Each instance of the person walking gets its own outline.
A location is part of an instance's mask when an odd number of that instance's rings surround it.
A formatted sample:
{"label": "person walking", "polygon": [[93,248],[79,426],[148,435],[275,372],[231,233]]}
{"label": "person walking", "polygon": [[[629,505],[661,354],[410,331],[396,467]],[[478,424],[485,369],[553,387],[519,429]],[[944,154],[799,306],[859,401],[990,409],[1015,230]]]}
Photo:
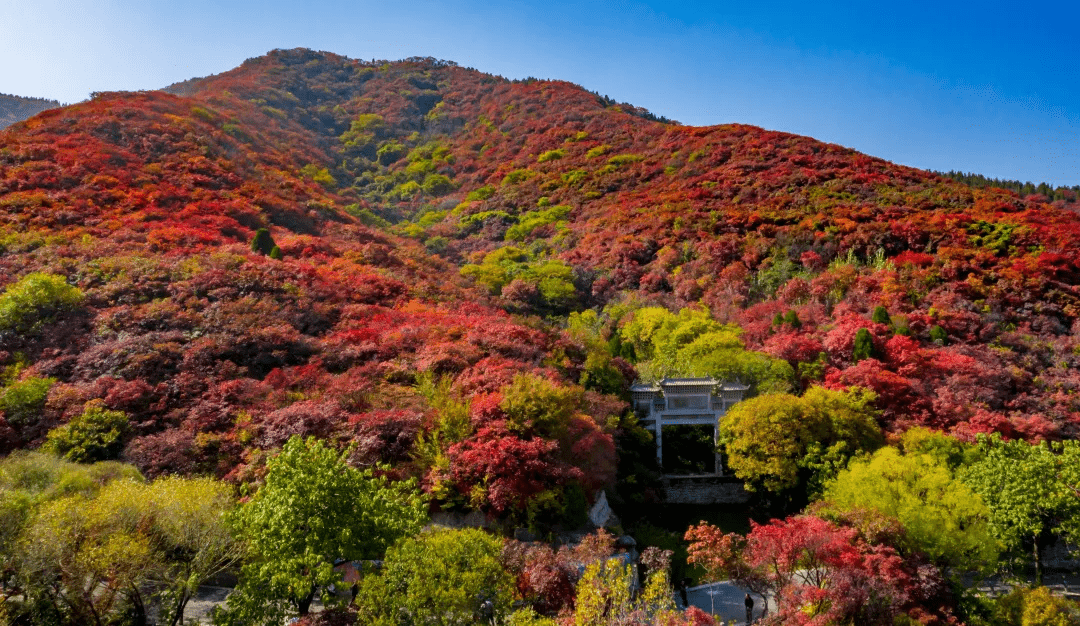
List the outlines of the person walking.
{"label": "person walking", "polygon": [[753,621],[753,612],[754,602],[749,593],[745,594],[744,603],[746,610],[746,624],[751,624]]}

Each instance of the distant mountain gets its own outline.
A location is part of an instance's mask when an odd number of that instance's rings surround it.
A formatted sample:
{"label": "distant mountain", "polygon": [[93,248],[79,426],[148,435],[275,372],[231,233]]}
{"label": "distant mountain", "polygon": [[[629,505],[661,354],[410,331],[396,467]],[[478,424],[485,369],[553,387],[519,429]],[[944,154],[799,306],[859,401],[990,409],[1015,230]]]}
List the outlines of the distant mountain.
{"label": "distant mountain", "polygon": [[30,98],[4,94],[0,94],[0,130],[12,124],[29,118],[45,110],[61,107],[58,101],[41,98]]}
{"label": "distant mountain", "polygon": [[[620,347],[619,327],[640,307],[707,308],[716,321],[738,326],[743,347],[762,356],[744,378],[772,376],[795,390],[812,384],[871,388],[889,432],[921,424],[969,438],[982,431],[1048,439],[1080,436],[1080,230],[1075,191],[1062,188],[1060,199],[966,184],[809,138],[743,125],[685,127],[562,81],[513,81],[431,58],[366,62],[309,50],[278,50],[219,75],[186,81],[161,92],[103,93],[84,103],[48,112],[0,137],[0,288],[35,270],[63,275],[86,294],[83,307],[32,334],[0,332],[0,366],[58,382],[33,423],[0,425],[0,445],[29,446],[95,398],[130,415],[134,426],[126,455],[145,470],[240,474],[292,431],[357,442],[365,459],[396,463],[402,473],[424,470],[413,449],[417,434],[436,428],[437,402],[417,391],[426,371],[452,382],[455,397],[470,402],[477,448],[522,435],[487,427],[500,415],[499,394],[522,372],[591,391],[566,414],[593,416],[561,434],[560,458],[606,477],[612,461],[600,453],[618,426],[619,401],[593,391],[619,392],[636,375],[629,362],[645,356]],[[267,229],[283,258],[276,260],[250,249],[258,229]],[[568,315],[598,310],[588,332]],[[856,356],[852,342],[867,329],[873,344]]]}

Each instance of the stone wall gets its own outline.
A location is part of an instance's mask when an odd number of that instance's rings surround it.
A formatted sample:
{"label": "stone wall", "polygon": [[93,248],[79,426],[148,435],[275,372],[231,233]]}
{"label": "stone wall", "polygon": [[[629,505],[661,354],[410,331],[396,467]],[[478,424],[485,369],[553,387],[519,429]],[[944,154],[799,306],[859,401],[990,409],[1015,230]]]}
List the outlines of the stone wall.
{"label": "stone wall", "polygon": [[666,476],[662,479],[665,490],[665,502],[672,504],[697,504],[701,505],[718,504],[743,504],[749,500],[750,494],[744,489],[742,481],[736,478],[727,476]]}

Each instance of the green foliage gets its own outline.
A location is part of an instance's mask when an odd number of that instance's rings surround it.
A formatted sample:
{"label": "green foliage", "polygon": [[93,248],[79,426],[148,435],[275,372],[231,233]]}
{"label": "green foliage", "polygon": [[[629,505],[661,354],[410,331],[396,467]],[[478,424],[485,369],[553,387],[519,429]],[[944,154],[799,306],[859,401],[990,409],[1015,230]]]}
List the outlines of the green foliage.
{"label": "green foliage", "polygon": [[276,244],[267,228],[259,228],[254,235],[251,242],[251,251],[269,256]]}
{"label": "green foliage", "polygon": [[[214,616],[217,623],[240,624],[280,623],[289,614],[306,614],[315,595],[341,579],[332,566],[337,559],[356,560],[379,558],[394,541],[417,532],[427,517],[424,501],[413,480],[393,483],[369,470],[361,471],[346,465],[345,457],[311,437],[305,441],[295,436],[286,443],[279,454],[268,461],[265,482],[253,498],[239,509],[234,519],[237,532],[248,545],[249,559],[241,571],[240,586],[229,598],[228,607]],[[324,594],[324,601],[332,600]]]}
{"label": "green foliage", "polygon": [[592,159],[602,155],[610,151],[611,147],[607,145],[599,145],[587,151],[585,157],[587,159]]}
{"label": "green foliage", "polygon": [[874,323],[887,325],[891,325],[891,318],[886,307],[878,305],[873,311],[871,319]]}
{"label": "green foliage", "polygon": [[542,163],[554,160],[562,159],[566,156],[567,152],[565,149],[560,148],[544,152],[537,157],[537,163]]}
{"label": "green foliage", "polygon": [[345,211],[357,218],[365,225],[384,229],[388,229],[392,226],[390,222],[379,216],[368,209],[362,208],[357,204],[345,206]]}
{"label": "green foliage", "polygon": [[21,589],[21,601],[6,603],[9,613],[26,623],[89,624],[121,623],[133,608],[156,606],[160,624],[182,624],[184,608],[200,583],[235,564],[242,554],[224,519],[235,503],[230,486],[212,479],[164,478],[147,485],[133,468],[115,462],[79,465],[40,454],[19,454],[0,462],[0,514],[6,523],[1,535],[9,580]]}
{"label": "green foliage", "polygon": [[335,187],[337,183],[327,168],[319,166],[315,164],[309,164],[302,167],[300,171],[302,175],[318,183],[324,187],[329,189]]}
{"label": "green foliage", "polygon": [[794,379],[794,369],[784,360],[745,350],[741,337],[742,330],[732,325],[723,325],[713,320],[707,309],[685,308],[674,314],[662,307],[645,307],[636,310],[619,330],[622,342],[633,345],[633,353],[639,358],[638,371],[642,378],[652,380],[672,376],[711,376],[721,380],[738,381],[751,385],[757,392],[782,392],[791,390]]}
{"label": "green foliage", "polygon": [[537,172],[527,169],[518,169],[510,172],[504,177],[501,184],[504,186],[517,184],[532,178],[539,174]]}
{"label": "green foliage", "polygon": [[857,362],[864,359],[871,358],[874,350],[873,339],[868,329],[864,328],[860,328],[857,332],[854,338],[852,354],[852,361]]}
{"label": "green foliage", "polygon": [[1037,576],[1041,574],[1041,550],[1052,533],[1062,533],[1075,542],[1080,540],[1080,499],[1076,492],[1076,485],[1080,485],[1080,442],[1068,441],[1058,444],[1032,444],[1019,440],[1005,442],[998,437],[983,437],[979,439],[977,460],[961,471],[960,476],[986,503],[990,511],[990,526],[997,540],[1020,561],[1034,560]]}
{"label": "green foliage", "polygon": [[637,154],[621,154],[610,157],[607,162],[609,165],[617,167],[644,161],[644,156]]}
{"label": "green foliage", "polygon": [[440,174],[429,174],[425,176],[422,186],[424,193],[430,196],[439,196],[444,195],[454,190],[455,186],[452,180],[447,176]]}
{"label": "green foliage", "polygon": [[275,260],[283,260],[283,254],[279,246],[275,246],[271,250],[269,257]]}
{"label": "green foliage", "polygon": [[486,185],[469,192],[466,198],[467,201],[483,201],[493,196],[496,190],[492,185]]}
{"label": "green foliage", "polygon": [[980,220],[969,225],[966,230],[972,235],[970,239],[972,245],[990,250],[999,255],[1011,255],[1016,252],[1013,242],[1014,233],[1022,232],[1024,228],[1018,224],[999,222],[994,223]]}
{"label": "green foliage", "polygon": [[574,169],[569,171],[565,172],[560,175],[560,179],[564,184],[571,185],[576,185],[582,182],[588,174],[585,170],[579,169]]}
{"label": "green foliage", "polygon": [[1050,589],[1041,586],[1032,588],[1022,587],[1015,588],[1007,594],[994,599],[990,602],[991,616],[988,626],[1072,626],[1080,622],[1080,605],[1052,593]]}
{"label": "green foliage", "polygon": [[486,287],[493,294],[501,294],[505,286],[515,279],[534,288],[539,296],[541,302],[532,303],[536,306],[559,310],[564,310],[572,304],[576,297],[572,269],[562,261],[557,259],[547,259],[530,262],[530,255],[517,247],[507,246],[494,250],[486,255],[480,264],[465,264],[459,272],[464,276],[470,277]]}
{"label": "green foliage", "polygon": [[85,463],[115,459],[123,449],[124,441],[130,429],[127,416],[124,412],[105,409],[102,401],[98,400],[88,404],[82,414],[74,418],[68,423],[50,431],[42,449],[74,462]]}
{"label": "green foliage", "polygon": [[668,567],[658,567],[648,573],[643,589],[634,597],[634,568],[617,558],[608,558],[587,563],[577,584],[573,620],[573,626],[607,626],[611,624],[651,624],[676,623],[681,614],[675,608]]}
{"label": "green foliage", "polygon": [[0,410],[4,413],[6,421],[14,427],[23,427],[36,423],[40,417],[40,413],[44,406],[50,390],[57,380],[51,378],[29,377],[23,380],[14,382],[0,389]]}
{"label": "green foliage", "polygon": [[491,603],[489,618],[499,624],[510,611],[514,593],[514,579],[503,567],[501,562],[502,542],[479,529],[431,529],[402,540],[388,550],[380,574],[366,576],[357,597],[358,623],[401,626],[438,625],[442,626],[473,625],[485,614],[484,603]]}
{"label": "green foliage", "polygon": [[406,148],[400,143],[396,141],[388,141],[380,146],[377,150],[377,159],[380,164],[385,165],[389,165],[401,159],[406,154]]}
{"label": "green foliage", "polygon": [[68,284],[63,276],[36,272],[28,274],[18,281],[8,286],[0,297],[0,331],[13,331],[19,333],[29,333],[34,332],[57,315],[75,309],[82,303],[84,296],[79,289]]}
{"label": "green foliage", "polygon": [[417,390],[427,401],[436,413],[434,422],[430,429],[418,436],[414,446],[414,455],[421,467],[445,467],[447,463],[445,453],[448,447],[467,438],[472,432],[472,425],[470,419],[470,400],[461,397],[452,390],[452,377],[444,376],[437,378],[430,372],[423,372],[417,376]]}
{"label": "green foliage", "polygon": [[802,398],[786,394],[769,394],[743,401],[733,406],[722,419],[720,425],[721,440],[728,455],[728,464],[738,477],[747,481],[747,489],[763,488],[770,491],[779,491],[804,485],[813,493],[845,466],[848,459],[862,451],[872,451],[882,444],[883,439],[876,421],[877,412],[873,407],[875,395],[857,388],[841,392],[813,386]]}
{"label": "green foliage", "polygon": [[934,343],[940,346],[944,346],[948,340],[948,334],[940,325],[935,325],[930,329],[929,334],[930,340]]}
{"label": "green foliage", "polygon": [[976,446],[961,441],[948,435],[922,427],[914,427],[903,433],[901,440],[901,447],[905,454],[921,454],[928,455],[954,472],[960,468],[969,465],[976,460],[978,453]]}
{"label": "green foliage", "polygon": [[793,329],[797,329],[801,328],[802,324],[800,320],[796,311],[792,309],[785,314],[783,318],[783,322]]}
{"label": "green foliage", "polygon": [[502,391],[503,399],[500,405],[507,418],[507,427],[516,432],[534,434],[550,438],[557,438],[565,433],[571,418],[579,409],[583,398],[581,389],[576,387],[562,387],[546,378],[531,374],[517,374],[510,385],[504,387]]}
{"label": "green foliage", "polygon": [[954,476],[948,465],[931,455],[917,452],[902,453],[894,447],[879,449],[870,459],[855,459],[826,487],[823,512],[853,512],[862,509],[872,509],[897,520],[903,525],[902,547],[921,551],[938,564],[966,571],[974,570],[989,571],[997,565],[998,550],[988,522],[989,510],[980,498],[969,487]]}
{"label": "green foliage", "polygon": [[505,235],[506,241],[521,241],[528,237],[532,232],[541,227],[559,222],[568,216],[572,208],[567,205],[557,205],[550,208],[526,212],[518,217],[519,222],[508,229]]}

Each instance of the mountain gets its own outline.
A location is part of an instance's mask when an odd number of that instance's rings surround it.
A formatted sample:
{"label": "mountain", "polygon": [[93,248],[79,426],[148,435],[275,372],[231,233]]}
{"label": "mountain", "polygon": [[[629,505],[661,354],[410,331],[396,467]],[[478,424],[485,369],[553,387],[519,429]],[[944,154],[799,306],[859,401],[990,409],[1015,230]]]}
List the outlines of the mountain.
{"label": "mountain", "polygon": [[[992,187],[980,188],[808,138],[741,125],[690,128],[560,81],[511,81],[433,58],[366,62],[309,50],[277,50],[222,74],[173,85],[162,92],[110,93],[18,123],[0,137],[0,273],[9,288],[33,271],[61,275],[84,295],[83,303],[28,332],[10,328],[0,335],[0,362],[8,368],[7,390],[45,379],[35,412],[5,399],[5,447],[33,445],[95,400],[129,415],[132,428],[124,455],[148,473],[209,471],[249,481],[267,451],[294,433],[336,438],[367,462],[384,461],[446,489],[445,500],[500,510],[492,489],[477,493],[454,459],[532,454],[548,463],[547,485],[582,482],[589,490],[611,481],[633,420],[619,420],[626,386],[635,377],[689,366],[646,359],[625,328],[643,306],[707,310],[712,321],[737,326],[742,348],[772,373],[738,369],[757,390],[860,386],[873,390],[887,432],[924,424],[968,439],[983,431],[1036,439],[1076,437],[1080,426],[1080,325],[1080,222],[1071,190],[1056,201]],[[514,427],[514,393],[562,399],[567,427],[540,433],[537,418]],[[251,250],[265,228],[282,258]],[[423,449],[434,438],[449,457],[424,465]],[[535,493],[543,486],[514,483],[508,493]],[[870,348],[854,349],[859,331],[870,336]]]}
{"label": "mountain", "polygon": [[58,101],[41,98],[29,98],[4,94],[0,94],[0,130],[16,122],[24,120],[42,111],[62,106]]}

